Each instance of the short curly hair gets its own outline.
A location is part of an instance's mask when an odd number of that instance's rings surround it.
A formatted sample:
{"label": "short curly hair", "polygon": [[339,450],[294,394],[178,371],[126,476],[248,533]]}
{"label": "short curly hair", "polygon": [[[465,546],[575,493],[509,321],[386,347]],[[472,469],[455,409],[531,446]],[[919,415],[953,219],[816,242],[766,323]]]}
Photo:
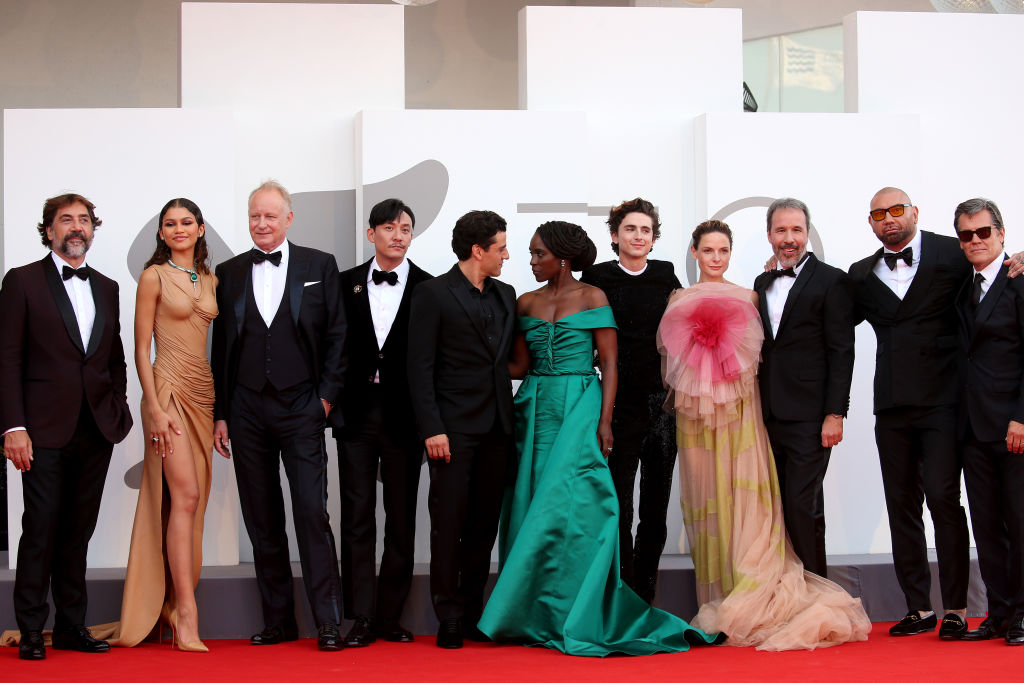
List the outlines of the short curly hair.
{"label": "short curly hair", "polygon": [[44,205],[41,222],[37,224],[37,230],[40,235],[42,243],[46,248],[52,248],[52,241],[47,234],[47,228],[51,227],[59,210],[75,203],[80,203],[85,206],[89,214],[94,232],[103,222],[95,215],[95,205],[83,196],[76,193],[67,193],[47,199]]}
{"label": "short curly hair", "polygon": [[[618,229],[625,216],[633,212],[645,214],[652,219],[652,243],[661,237],[660,229],[661,225],[658,211],[650,201],[638,197],[631,200],[625,201],[611,209],[607,222],[611,235],[617,235]],[[619,245],[613,241],[611,247],[615,253],[619,254]]]}
{"label": "short curly hair", "polygon": [[583,228],[578,225],[562,221],[548,221],[537,227],[536,234],[556,258],[568,260],[572,271],[581,271],[591,266],[596,259],[597,251],[596,247]]}

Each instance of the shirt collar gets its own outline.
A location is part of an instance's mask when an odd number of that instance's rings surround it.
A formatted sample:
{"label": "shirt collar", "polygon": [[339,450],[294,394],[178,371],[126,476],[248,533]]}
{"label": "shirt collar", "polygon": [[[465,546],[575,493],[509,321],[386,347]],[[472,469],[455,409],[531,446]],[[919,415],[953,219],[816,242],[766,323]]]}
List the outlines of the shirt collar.
{"label": "shirt collar", "polygon": [[[408,258],[403,258],[402,262],[391,271],[397,274],[399,283],[406,283],[408,279],[408,274],[410,269]],[[384,268],[380,266],[375,256],[372,261],[371,266],[368,270],[367,277],[367,282],[372,284],[372,274],[373,270],[377,270],[384,271]]]}
{"label": "shirt collar", "polygon": [[984,277],[986,283],[991,284],[997,276],[1003,264],[1003,261],[1009,258],[1004,254],[993,260],[990,264],[980,271],[975,271],[981,273]]}
{"label": "shirt collar", "polygon": [[[793,269],[794,275],[798,277],[803,268],[807,263],[810,258],[811,252],[805,252],[805,253],[798,265],[794,266]],[[777,266],[777,270],[783,270],[782,266]]]}
{"label": "shirt collar", "polygon": [[267,252],[262,249],[253,243],[253,247],[252,248],[258,251],[261,251],[268,254],[274,251],[279,251],[282,256],[282,263],[287,261],[289,253],[289,241],[286,239],[285,241],[271,252]]}
{"label": "shirt collar", "polygon": [[[921,254],[922,236],[921,230],[917,228],[915,235],[912,239],[906,246],[912,249],[913,262],[919,262]],[[891,249],[886,244],[883,249],[883,253],[899,253]]]}
{"label": "shirt collar", "polygon": [[[62,270],[63,266],[73,267],[69,263],[62,258],[55,250],[51,250],[51,256],[57,268],[59,273],[63,272]],[[77,268],[82,268],[87,266],[88,264],[87,260],[83,260],[83,263]]]}

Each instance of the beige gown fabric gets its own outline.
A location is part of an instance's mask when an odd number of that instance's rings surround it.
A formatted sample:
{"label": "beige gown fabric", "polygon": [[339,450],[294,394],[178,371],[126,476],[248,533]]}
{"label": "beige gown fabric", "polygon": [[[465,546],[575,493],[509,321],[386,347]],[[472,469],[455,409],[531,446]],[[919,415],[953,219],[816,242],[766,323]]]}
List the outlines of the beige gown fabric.
{"label": "beige gown fabric", "polygon": [[[195,293],[187,274],[166,264],[150,266],[160,277],[161,288],[155,314],[154,335],[156,353],[153,368],[157,399],[187,437],[192,451],[200,497],[193,530],[194,583],[198,581],[202,564],[202,544],[204,516],[210,490],[213,444],[214,385],[207,355],[207,337],[210,324],[217,314],[214,276],[200,273]],[[132,647],[146,638],[157,623],[164,605],[174,608],[173,586],[166,566],[165,531],[170,502],[163,476],[163,460],[147,441],[151,431],[144,398],[140,409],[147,443],[142,479],[132,534],[119,624],[112,624],[108,635],[97,626],[91,630],[98,636],[107,635],[112,645]]]}
{"label": "beige gown fabric", "polygon": [[686,533],[696,573],[700,610],[691,623],[706,632],[725,632],[728,644],[768,650],[814,649],[867,638],[871,625],[859,598],[853,598],[838,585],[804,570],[786,535],[776,470],[762,415],[756,375],[763,333],[759,314],[751,302],[751,290],[725,283],[704,283],[681,291],[670,301],[660,327],[658,343],[662,353],[665,380],[672,391],[669,400],[676,412],[682,506]]}

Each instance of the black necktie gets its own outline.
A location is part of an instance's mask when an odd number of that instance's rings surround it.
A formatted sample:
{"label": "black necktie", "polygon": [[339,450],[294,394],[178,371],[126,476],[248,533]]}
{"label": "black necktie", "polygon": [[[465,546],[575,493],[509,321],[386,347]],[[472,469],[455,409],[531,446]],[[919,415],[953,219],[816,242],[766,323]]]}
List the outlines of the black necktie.
{"label": "black necktie", "polygon": [[397,285],[398,281],[398,277],[397,273],[393,271],[387,272],[374,269],[371,274],[374,284],[378,285],[384,282],[392,286]]}
{"label": "black necktie", "polygon": [[908,247],[899,252],[887,252],[883,253],[883,258],[887,266],[891,270],[895,270],[898,260],[902,259],[908,266],[911,266],[913,261],[913,253],[911,247]]}
{"label": "black necktie", "polygon": [[986,279],[983,274],[979,272],[975,275],[971,297],[971,303],[972,307],[977,307],[980,302],[982,294],[982,284]]}
{"label": "black necktie", "polygon": [[282,254],[279,250],[268,254],[258,249],[253,248],[251,252],[252,261],[255,266],[261,264],[265,261],[268,261],[276,267],[280,266],[282,258]]}
{"label": "black necktie", "polygon": [[791,277],[795,278],[796,276],[794,268],[790,267],[790,268],[768,270],[768,276],[772,282],[781,277]]}
{"label": "black necktie", "polygon": [[88,266],[83,266],[77,269],[64,265],[62,272],[62,278],[66,281],[76,276],[82,280],[87,280],[90,274]]}

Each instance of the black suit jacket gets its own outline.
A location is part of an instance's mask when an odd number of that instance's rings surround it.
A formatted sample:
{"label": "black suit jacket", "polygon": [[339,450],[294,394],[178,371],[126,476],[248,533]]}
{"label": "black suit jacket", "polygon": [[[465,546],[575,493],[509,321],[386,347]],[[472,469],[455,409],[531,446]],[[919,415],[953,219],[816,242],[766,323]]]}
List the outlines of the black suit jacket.
{"label": "black suit jacket", "polygon": [[[346,325],[339,294],[339,273],[334,255],[289,243],[288,282],[289,305],[309,374],[316,384],[319,397],[337,406],[341,398],[345,372],[343,353]],[[233,388],[237,379],[240,344],[248,293],[252,286],[252,261],[248,250],[217,266],[216,273],[218,278],[217,301],[220,315],[214,320],[211,361],[216,393],[214,420],[227,419]],[[342,411],[332,410],[328,422],[333,427],[342,427]]]}
{"label": "black suit jacket", "polygon": [[411,415],[413,408],[408,379],[409,321],[413,292],[419,284],[432,278],[430,274],[409,261],[409,271],[399,308],[383,348],[378,346],[370,305],[367,283],[368,274],[373,258],[340,274],[341,297],[347,325],[345,350],[346,368],[345,385],[349,390],[343,394],[341,406],[345,425],[352,426],[360,423],[367,408],[360,389],[373,381],[379,371],[381,389],[387,405],[401,415]]}
{"label": "black suit jacket", "polygon": [[764,416],[784,420],[821,422],[827,414],[846,415],[854,366],[855,342],[852,287],[846,273],[819,260],[810,253],[790,291],[783,309],[777,337],[773,335],[767,303],[767,290],[773,280],[767,272],[755,278],[754,288],[757,293],[764,334],[761,363],[758,375]]}
{"label": "black suit jacket", "polygon": [[965,384],[961,399],[959,432],[961,437],[965,434],[968,421],[977,439],[984,441],[1001,441],[1005,438],[1010,420],[1024,423],[1024,279],[1007,277],[1008,266],[1003,265],[976,310],[969,304],[973,283],[973,274],[964,282],[957,299],[957,311],[959,315],[961,349],[966,358]]}
{"label": "black suit jacket", "polygon": [[512,393],[508,364],[516,328],[515,291],[509,284],[491,279],[508,314],[496,354],[490,350],[483,330],[469,313],[474,305],[464,277],[456,264],[449,272],[419,285],[413,295],[409,331],[408,371],[418,431],[422,438],[451,433],[478,434],[489,432],[497,417],[507,433],[512,433]]}
{"label": "black suit jacket", "polygon": [[8,271],[0,291],[0,316],[5,330],[0,337],[0,432],[19,426],[26,427],[34,446],[55,449],[66,445],[74,434],[84,393],[100,431],[111,444],[121,442],[131,429],[132,421],[126,398],[126,368],[119,322],[119,293],[117,283],[91,268],[90,282],[96,313],[88,348],[84,348],[72,305],[51,255],[47,254],[42,260]]}
{"label": "black suit jacket", "polygon": [[876,331],[877,344],[874,384],[874,412],[896,407],[926,407],[958,404],[959,355],[958,326],[955,300],[960,287],[972,269],[964,257],[956,238],[922,231],[921,259],[914,279],[902,302],[872,271],[882,253],[882,249],[850,266],[849,273],[855,289],[856,305],[856,323],[866,319]]}

